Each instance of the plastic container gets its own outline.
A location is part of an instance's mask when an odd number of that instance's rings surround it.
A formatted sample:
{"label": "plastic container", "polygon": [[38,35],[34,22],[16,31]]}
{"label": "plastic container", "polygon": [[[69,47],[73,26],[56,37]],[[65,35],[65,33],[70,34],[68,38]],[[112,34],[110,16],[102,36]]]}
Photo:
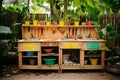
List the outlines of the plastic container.
{"label": "plastic container", "polygon": [[46,53],[50,53],[54,50],[51,48],[49,49],[43,49]]}
{"label": "plastic container", "polygon": [[56,60],[56,58],[48,57],[47,58],[43,58],[44,63],[49,66],[50,65],[54,65]]}
{"label": "plastic container", "polygon": [[26,55],[29,56],[34,56],[34,52],[27,52]]}

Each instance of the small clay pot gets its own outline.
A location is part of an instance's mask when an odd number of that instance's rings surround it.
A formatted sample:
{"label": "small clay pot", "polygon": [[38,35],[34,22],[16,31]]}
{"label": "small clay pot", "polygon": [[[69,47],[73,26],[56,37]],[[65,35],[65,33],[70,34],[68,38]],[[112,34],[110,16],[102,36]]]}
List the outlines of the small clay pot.
{"label": "small clay pot", "polygon": [[35,63],[35,59],[30,59],[30,65],[34,65]]}

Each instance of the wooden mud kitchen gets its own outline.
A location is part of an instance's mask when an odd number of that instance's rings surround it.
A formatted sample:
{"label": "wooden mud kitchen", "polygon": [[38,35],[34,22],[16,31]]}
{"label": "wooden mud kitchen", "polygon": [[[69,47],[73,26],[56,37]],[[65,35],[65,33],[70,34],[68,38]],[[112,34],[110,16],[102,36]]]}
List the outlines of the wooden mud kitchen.
{"label": "wooden mud kitchen", "polygon": [[[105,51],[104,49],[100,49],[105,46],[105,42],[107,41],[100,39],[98,39],[98,35],[96,29],[100,28],[99,27],[99,25],[77,25],[79,26],[73,25],[48,25],[50,26],[44,25],[22,25],[22,40],[19,40],[18,43],[18,47],[19,65],[19,69],[26,69],[49,70],[56,70],[60,71],[64,70],[68,70],[93,69],[104,69]],[[94,60],[97,59],[96,61],[92,62],[91,63],[93,57]]]}

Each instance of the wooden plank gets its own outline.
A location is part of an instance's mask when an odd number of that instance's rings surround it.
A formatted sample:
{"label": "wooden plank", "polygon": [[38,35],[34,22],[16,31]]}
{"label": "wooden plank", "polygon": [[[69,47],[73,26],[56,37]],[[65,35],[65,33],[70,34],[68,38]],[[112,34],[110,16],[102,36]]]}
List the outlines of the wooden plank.
{"label": "wooden plank", "polygon": [[23,62],[22,57],[22,52],[19,51],[18,54],[18,58],[19,68],[23,67],[22,66],[22,60]]}
{"label": "wooden plank", "polygon": [[84,50],[80,50],[80,63],[81,67],[84,67],[84,54],[85,56]]}
{"label": "wooden plank", "polygon": [[103,68],[105,64],[105,62],[104,64],[105,58],[105,51],[103,49],[101,52],[101,64]]}
{"label": "wooden plank", "polygon": [[39,51],[37,52],[38,56],[38,66],[41,67],[42,60],[41,57],[41,51]]}
{"label": "wooden plank", "polygon": [[101,65],[85,65],[85,66],[81,68],[83,69],[103,69],[105,68]]}
{"label": "wooden plank", "polygon": [[40,69],[40,67],[35,65],[23,65],[18,68],[20,69],[33,69],[31,70],[36,69]]}
{"label": "wooden plank", "polygon": [[73,69],[72,70],[76,69],[80,69],[80,64],[69,64],[65,65],[67,64],[62,64],[61,67],[62,71],[64,69],[69,70]]}

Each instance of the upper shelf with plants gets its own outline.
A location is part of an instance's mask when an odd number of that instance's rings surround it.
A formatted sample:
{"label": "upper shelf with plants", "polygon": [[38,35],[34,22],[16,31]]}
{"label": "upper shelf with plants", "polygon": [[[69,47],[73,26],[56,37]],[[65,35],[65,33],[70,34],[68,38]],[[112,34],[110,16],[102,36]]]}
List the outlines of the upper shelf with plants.
{"label": "upper shelf with plants", "polygon": [[46,28],[57,27],[65,27],[63,28],[70,27],[77,27],[75,28],[80,27],[83,28],[81,27],[88,28],[98,28],[100,26],[98,25],[76,25],[78,26],[72,25],[49,25],[51,26],[45,25],[24,25],[24,24],[21,26],[26,27],[40,27],[44,28],[48,27]]}

